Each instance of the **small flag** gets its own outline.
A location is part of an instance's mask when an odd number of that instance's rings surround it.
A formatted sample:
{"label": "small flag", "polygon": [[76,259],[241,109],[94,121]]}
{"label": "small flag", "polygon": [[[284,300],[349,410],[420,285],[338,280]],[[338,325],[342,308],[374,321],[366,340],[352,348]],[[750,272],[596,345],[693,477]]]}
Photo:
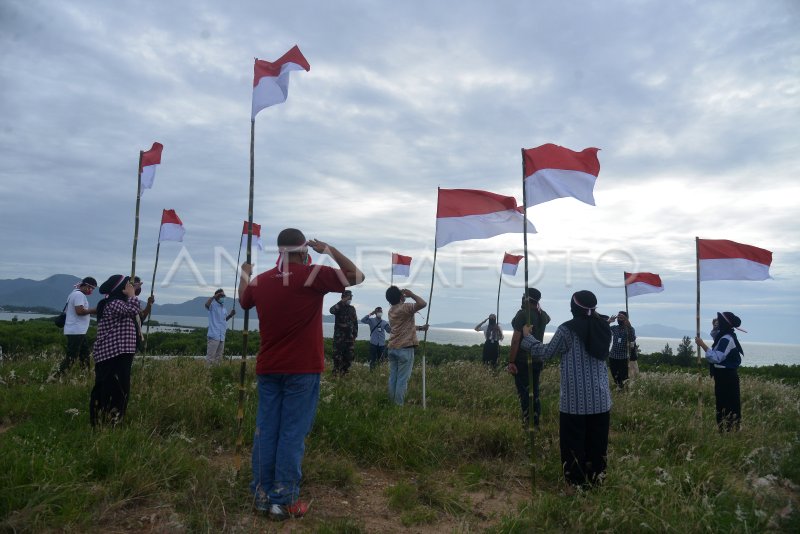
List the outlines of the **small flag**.
{"label": "small flag", "polygon": [[[261,239],[261,225],[252,222],[252,243],[256,245],[259,250],[263,250],[263,243]],[[243,231],[242,229],[241,247],[245,247],[247,243],[248,233],[248,228],[249,222],[244,220]]]}
{"label": "small flag", "polygon": [[161,226],[159,236],[159,242],[164,241],[177,241],[182,242],[185,231],[181,220],[173,209],[164,209],[162,215]]}
{"label": "small flag", "polygon": [[554,144],[545,144],[535,148],[523,150],[524,179],[527,207],[565,197],[572,197],[591,205],[595,205],[593,189],[600,170],[600,165],[597,156],[598,148],[587,148],[579,153]]}
{"label": "small flag", "polygon": [[727,240],[716,240],[698,239],[699,281],[720,280],[748,280],[759,281],[771,278],[769,270],[772,260],[772,252],[764,249]]}
{"label": "small flag", "polygon": [[662,282],[659,275],[647,272],[635,273],[624,272],[624,276],[627,296],[632,297],[644,294],[661,292],[664,290]]}
{"label": "small flag", "polygon": [[[455,241],[474,239],[484,239],[507,233],[522,233],[524,216],[515,198],[481,190],[459,189],[439,189],[437,212],[436,235],[436,247],[438,248]],[[535,227],[527,220],[527,232],[536,233]]]}
{"label": "small flag", "polygon": [[502,274],[505,274],[514,276],[516,273],[518,268],[519,262],[523,259],[523,255],[512,255],[505,252],[502,264]]}
{"label": "small flag", "polygon": [[254,85],[252,101],[252,113],[251,118],[255,119],[256,114],[261,110],[267,107],[285,102],[287,98],[290,72],[297,70],[310,71],[310,65],[296,45],[275,62],[270,62],[256,59],[254,69]]}
{"label": "small flag", "polygon": [[141,159],[140,171],[141,179],[141,184],[142,190],[152,188],[154,182],[156,167],[160,164],[163,147],[162,143],[154,142],[150,150],[141,153]]}
{"label": "small flag", "polygon": [[410,268],[412,257],[408,256],[404,256],[396,253],[392,253],[392,275],[406,276],[407,278],[410,274]]}

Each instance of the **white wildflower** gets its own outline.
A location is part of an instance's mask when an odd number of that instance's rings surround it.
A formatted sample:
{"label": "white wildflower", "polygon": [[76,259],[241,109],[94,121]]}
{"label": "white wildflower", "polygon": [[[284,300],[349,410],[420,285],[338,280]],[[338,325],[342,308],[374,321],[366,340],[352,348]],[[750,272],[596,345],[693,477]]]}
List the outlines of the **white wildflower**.
{"label": "white wildflower", "polygon": [[742,510],[740,505],[738,504],[737,504],[735,512],[736,519],[740,522],[745,522],[746,520],[746,513]]}
{"label": "white wildflower", "polygon": [[687,462],[691,462],[693,459],[693,451],[695,447],[691,447],[688,451],[685,458]]}
{"label": "white wildflower", "polygon": [[80,413],[80,411],[76,408],[71,408],[66,410],[65,409],[65,413],[71,415],[73,418],[79,415]]}

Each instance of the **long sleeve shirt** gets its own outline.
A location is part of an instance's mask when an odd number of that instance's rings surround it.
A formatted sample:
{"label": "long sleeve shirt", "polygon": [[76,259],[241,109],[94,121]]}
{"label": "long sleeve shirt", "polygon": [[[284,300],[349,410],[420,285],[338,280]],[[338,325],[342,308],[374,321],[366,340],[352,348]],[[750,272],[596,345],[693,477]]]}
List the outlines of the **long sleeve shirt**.
{"label": "long sleeve shirt", "polygon": [[583,415],[596,414],[610,411],[612,404],[606,362],[590,356],[580,338],[571,330],[562,324],[557,329],[551,341],[544,345],[531,335],[523,338],[520,346],[521,350],[529,350],[532,356],[541,360],[552,357],[556,354],[561,354],[560,381],[560,411],[564,413]]}
{"label": "long sleeve shirt", "polygon": [[370,343],[379,346],[385,346],[386,333],[391,333],[391,328],[389,323],[385,320],[367,315],[361,319],[361,323],[367,324],[370,329]]}
{"label": "long sleeve shirt", "polygon": [[116,357],[123,354],[132,354],[136,352],[137,330],[135,321],[140,311],[139,300],[135,297],[131,297],[125,300],[117,299],[111,301],[106,304],[100,321],[97,328],[97,335],[93,350],[93,356],[96,363]]}
{"label": "long sleeve shirt", "polygon": [[636,340],[635,329],[631,326],[624,327],[616,323],[615,325],[611,326],[612,338],[612,342],[611,349],[609,353],[610,358],[623,360],[628,358],[628,344]]}

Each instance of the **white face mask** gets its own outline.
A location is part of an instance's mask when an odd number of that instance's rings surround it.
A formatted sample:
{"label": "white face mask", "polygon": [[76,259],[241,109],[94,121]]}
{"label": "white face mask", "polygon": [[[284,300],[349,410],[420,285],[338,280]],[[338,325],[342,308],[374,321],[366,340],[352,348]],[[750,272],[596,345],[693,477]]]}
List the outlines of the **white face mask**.
{"label": "white face mask", "polygon": [[352,299],[349,299],[345,301],[345,304],[350,305],[352,301]]}
{"label": "white face mask", "polygon": [[382,317],[382,313],[378,312],[380,313],[376,313],[376,318],[380,318],[379,319]]}

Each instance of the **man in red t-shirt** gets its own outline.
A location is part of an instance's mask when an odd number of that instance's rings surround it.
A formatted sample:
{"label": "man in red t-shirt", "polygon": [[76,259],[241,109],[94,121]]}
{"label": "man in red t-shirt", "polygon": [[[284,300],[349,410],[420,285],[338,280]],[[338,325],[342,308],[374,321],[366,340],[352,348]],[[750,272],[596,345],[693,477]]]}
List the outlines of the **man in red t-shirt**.
{"label": "man in red t-shirt", "polygon": [[[309,507],[299,497],[304,440],[311,428],[315,415],[319,396],[320,376],[324,367],[322,324],[322,307],[324,295],[330,292],[341,293],[345,287],[361,283],[365,276],[352,262],[335,248],[319,240],[307,240],[300,230],[289,228],[279,233],[277,241],[280,254],[277,266],[257,276],[251,282],[252,265],[243,263],[239,290],[240,304],[243,309],[256,308],[259,319],[260,346],[256,366],[259,398],[252,457],[253,478],[251,485],[256,510],[269,513],[272,519],[280,520],[304,515]],[[308,247],[321,254],[328,254],[340,268],[309,264]]]}

